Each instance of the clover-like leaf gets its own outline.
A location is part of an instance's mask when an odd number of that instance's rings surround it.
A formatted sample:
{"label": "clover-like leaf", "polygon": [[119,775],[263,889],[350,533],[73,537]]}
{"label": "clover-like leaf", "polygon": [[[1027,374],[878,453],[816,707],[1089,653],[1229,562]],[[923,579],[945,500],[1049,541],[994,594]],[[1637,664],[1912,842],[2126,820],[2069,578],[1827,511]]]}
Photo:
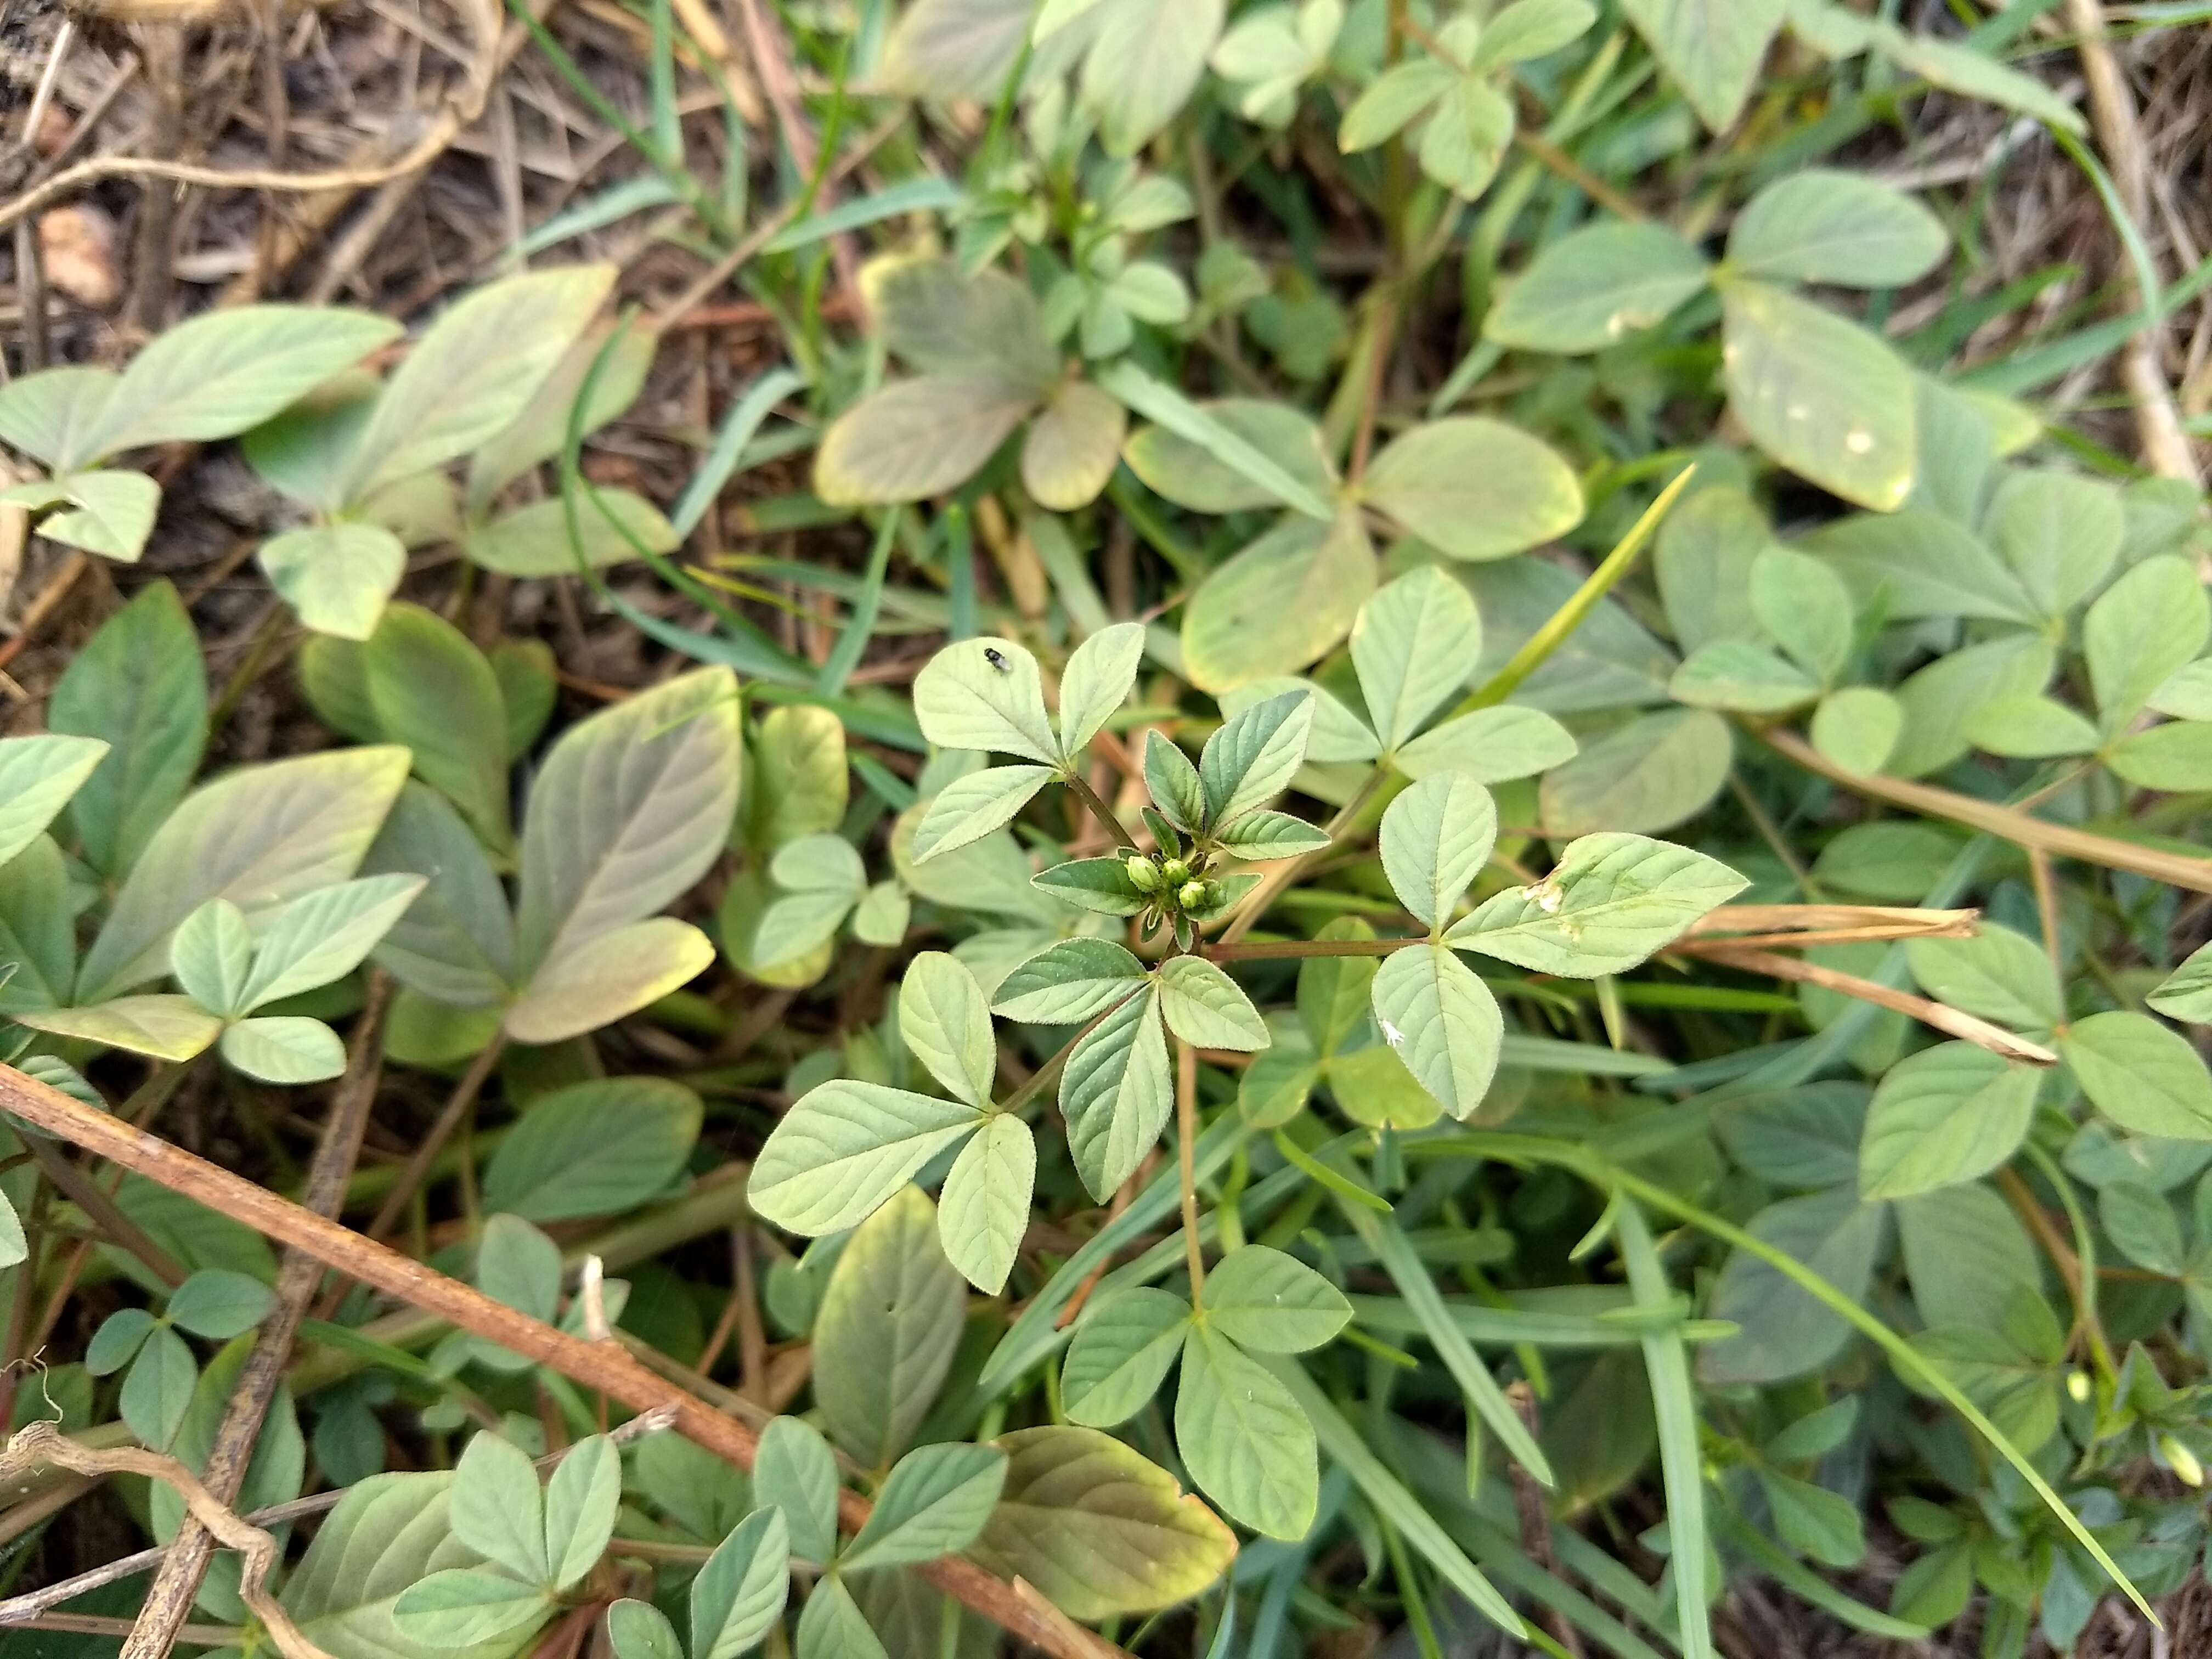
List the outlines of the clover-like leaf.
{"label": "clover-like leaf", "polygon": [[1455,1118],[1468,1119],[1480,1104],[1495,1073],[1503,1046],[1503,1018],[1493,995],[1472,970],[1443,945],[1423,943],[1394,952],[1384,960],[1370,988],[1372,1006],[1385,1041],[1418,1081]]}
{"label": "clover-like leaf", "polygon": [[1449,945],[1504,958],[1534,971],[1589,978],[1624,971],[1648,958],[1747,885],[1746,878],[1720,862],[1693,850],[1630,834],[1598,834],[1573,842],[1549,877],[1532,885],[1509,889],[1483,903],[1444,935]]}
{"label": "clover-like leaf", "polygon": [[1006,1017],[1033,1024],[1076,1024],[1091,1018],[1144,988],[1148,976],[1143,964],[1127,949],[1104,939],[1079,937],[1058,941],[1020,963],[998,987],[992,1010]]}
{"label": "clover-like leaf", "polygon": [[939,1203],[939,1237],[947,1257],[967,1279],[987,1295],[998,1295],[1005,1287],[1029,1224],[1036,1159],[1035,1142],[1030,1127],[1013,1113],[991,1114],[963,1148],[945,1180]]}
{"label": "clover-like leaf", "polygon": [[975,1107],[855,1079],[834,1079],[809,1091],[781,1119],[754,1164],[749,1187],[750,1201],[763,1218],[790,1231],[815,1235],[842,1231],[866,1218],[909,1181],[931,1158],[976,1127],[981,1118]]}
{"label": "clover-like leaf", "polygon": [[1034,886],[1065,902],[1103,915],[1133,917],[1143,911],[1152,900],[1152,894],[1135,884],[1125,857],[1110,855],[1070,861],[1048,867],[1032,878]]}
{"label": "clover-like leaf", "polygon": [[1302,1538],[1311,1525],[1318,1500],[1317,1452],[1313,1428],[1285,1384],[1225,1337],[1201,1322],[1186,1338],[1176,1411],[1176,1442],[1194,1480],[1228,1515],[1269,1537]]}
{"label": "clover-like leaf", "polygon": [[1197,1047],[1251,1052],[1266,1048],[1270,1039],[1263,1019],[1241,988],[1218,966],[1194,955],[1173,956],[1160,965],[1155,975],[1160,1007],[1170,1030],[1184,1041]]}
{"label": "clover-like leaf", "polygon": [[941,1084],[959,1100],[980,1108],[988,1104],[996,1066],[996,1054],[987,1000],[972,972],[944,951],[921,952],[912,960],[900,987],[899,1015],[902,1040]]}
{"label": "clover-like leaf", "polygon": [[1073,767],[1091,738],[1127,696],[1142,659],[1145,639],[1143,626],[1134,623],[1115,623],[1090,636],[1071,653],[1060,688],[1060,749],[1064,763]]}
{"label": "clover-like leaf", "polygon": [[1066,1123],[1070,1153],[1087,1189],[1103,1204],[1127,1180],[1160,1137],[1173,1106],[1173,1090],[1157,993],[1127,998],[1100,1019],[1072,1051],[1062,1073],[1059,1100]]}
{"label": "clover-like leaf", "polygon": [[1131,1417],[1154,1396],[1180,1352],[1191,1315],[1191,1305],[1182,1297],[1153,1287],[1138,1285],[1104,1297],[1086,1313],[1078,1326],[1060,1371],[1062,1398],[1071,1420],[1091,1427],[1109,1428]]}
{"label": "clover-like leaf", "polygon": [[1044,703],[1040,671],[1033,654],[1009,640],[987,637],[958,641],[939,652],[915,678],[915,712],[926,738],[942,747],[1013,754],[1052,768],[1062,762],[1058,739]]}
{"label": "clover-like leaf", "polygon": [[918,863],[971,843],[1006,826],[1055,775],[1050,767],[1036,765],[1011,765],[988,768],[951,781],[933,799],[913,836],[912,857]]}
{"label": "clover-like leaf", "polygon": [[1352,1317],[1352,1307],[1340,1291],[1312,1268],[1269,1245],[1248,1244],[1226,1255],[1208,1275],[1199,1303],[1206,1323],[1243,1348],[1269,1353],[1296,1353],[1315,1348],[1334,1339]]}
{"label": "clover-like leaf", "polygon": [[1218,833],[1248,812],[1261,807],[1285,789],[1304,761],[1307,738],[1312,724],[1312,700],[1304,693],[1293,692],[1271,698],[1231,719],[1206,741],[1198,769],[1205,802],[1205,828]]}
{"label": "clover-like leaf", "polygon": [[1431,775],[1398,795],[1383,815],[1380,847],[1385,872],[1401,902],[1432,933],[1444,928],[1454,908],[1486,863],[1496,841],[1496,807],[1487,790],[1459,772],[1447,771]]}

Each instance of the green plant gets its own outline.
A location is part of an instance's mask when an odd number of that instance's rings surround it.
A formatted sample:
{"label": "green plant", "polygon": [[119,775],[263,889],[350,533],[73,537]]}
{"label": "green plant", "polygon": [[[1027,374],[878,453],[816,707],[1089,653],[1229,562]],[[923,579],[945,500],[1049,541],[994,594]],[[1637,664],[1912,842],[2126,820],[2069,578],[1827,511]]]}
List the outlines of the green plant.
{"label": "green plant", "polygon": [[[556,504],[542,502],[495,511],[501,490],[557,453],[575,387],[602,343],[582,336],[613,283],[611,268],[580,266],[501,279],[452,307],[412,347],[387,384],[358,364],[400,332],[386,319],[337,308],[258,305],[210,315],[173,330],[142,352],[122,374],[78,368],[52,368],[0,387],[0,440],[50,468],[48,479],[11,486],[0,498],[40,514],[40,534],[127,563],[140,558],[156,521],[161,491],[145,473],[106,465],[127,453],[170,444],[237,438],[259,476],[313,518],[265,541],[257,556],[270,582],[313,631],[365,640],[400,581],[409,547],[453,541],[487,569],[538,575],[568,568]],[[652,356],[652,337],[634,329],[623,333],[585,423],[588,431],[618,416],[637,393]],[[609,538],[601,562],[628,554],[631,539],[662,552],[676,536],[659,511],[631,492],[610,491],[606,499],[629,540]],[[441,469],[459,456],[471,458],[465,491],[457,493]]]}
{"label": "green plant", "polygon": [[[97,1449],[131,1439],[231,1482],[224,1503],[326,1508],[280,1586],[284,1608],[325,1653],[504,1658],[590,1636],[626,1659],[983,1659],[1007,1632],[1048,1652],[1285,1656],[1329,1628],[1402,1622],[1425,1656],[1463,1607],[1527,1647],[1705,1659],[1731,1587],[1764,1580],[1805,1620],[1914,1642],[1966,1615],[1990,1659],[2071,1647],[2107,1595],[2148,1611],[2201,1570],[2212,1321],[2212,945],[2201,946],[2212,702],[2203,497],[2118,454],[2097,409],[2039,395],[2201,295],[2118,221],[2130,281],[2106,294],[2058,265],[2000,282],[1997,179],[1877,167],[1931,90],[2117,204],[2027,3],[1943,22],[1808,0],[1408,1],[915,0],[889,14],[789,9],[777,207],[756,204],[742,100],[665,2],[647,4],[640,105],[518,7],[538,47],[641,167],[532,232],[529,255],[640,213],[713,275],[644,319],[601,319],[616,272],[589,263],[502,276],[448,306],[380,379],[396,328],[350,313],[254,307],[173,330],[122,372],[54,368],[0,386],[0,437],[49,475],[7,492],[52,539],[129,560],[159,501],[134,451],[229,437],[307,523],[271,526],[262,568],[312,633],[290,661],[307,711],[343,744],[198,779],[216,720],[185,603],[146,582],[52,687],[46,735],[0,739],[0,1255],[11,1360],[81,1325],[86,1352],[8,1396]],[[672,504],[595,482],[586,448],[636,402],[689,309],[731,275],[777,346],[712,427],[652,425]],[[577,580],[580,614],[695,665],[613,701],[481,604],[475,571]],[[276,1637],[227,1568],[196,1604],[246,1651]],[[330,1133],[290,1204],[296,1091],[330,1079]],[[167,1146],[216,1121],[248,1184]],[[186,1502],[157,1483],[150,1530],[176,1538]],[[405,560],[457,547],[459,583]]]}

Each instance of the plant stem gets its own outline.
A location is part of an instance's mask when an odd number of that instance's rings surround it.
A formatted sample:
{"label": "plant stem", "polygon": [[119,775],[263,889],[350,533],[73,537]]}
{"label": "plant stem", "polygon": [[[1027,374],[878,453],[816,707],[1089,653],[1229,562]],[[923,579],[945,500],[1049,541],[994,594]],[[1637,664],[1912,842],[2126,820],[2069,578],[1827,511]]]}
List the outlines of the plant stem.
{"label": "plant stem", "polygon": [[441,1115],[386,1198],[367,1232],[369,1237],[380,1239],[386,1235],[428,1172],[442,1147],[453,1134],[489,1079],[504,1050],[506,1037],[501,1032],[479,1053],[449,1097]]}
{"label": "plant stem", "polygon": [[2045,1244],[2073,1295],[2076,1309],[2075,1330],[2085,1338],[2094,1364],[2106,1384],[2118,1389],[2118,1366],[2101,1322],[2098,1304],[2098,1268],[2094,1233],[2063,1172],[2048,1153],[2030,1141],[2023,1150],[2040,1171],[2065,1210],[2075,1238],[2073,1250],[2066,1249],[2026,1181],[2009,1167],[1999,1172],[1999,1182],[2007,1196]]}
{"label": "plant stem", "polygon": [[1933,786],[1891,777],[1853,773],[1830,762],[1794,731],[1749,728],[1757,738],[1800,766],[1858,793],[1929,817],[1949,820],[2013,842],[2017,846],[2120,870],[2195,891],[2212,893],[2212,860],[2178,854],[2037,818],[2019,809]]}
{"label": "plant stem", "polygon": [[1203,946],[1200,953],[1215,963],[1333,957],[1362,957],[1387,955],[1398,950],[1428,942],[1423,938],[1375,939],[1292,940],[1255,944],[1224,943]]}
{"label": "plant stem", "polygon": [[[758,1438],[745,1425],[663,1382],[617,1345],[593,1341],[556,1328],[173,1145],[142,1132],[10,1067],[0,1066],[0,1109],[221,1212],[276,1242],[301,1249],[327,1267],[517,1352],[635,1411],[667,1412],[672,1426],[700,1447],[749,1473],[755,1460]],[[946,1556],[917,1569],[934,1586],[1057,1659],[1103,1659],[1123,1651],[1096,1638],[1082,1648],[1028,1606],[1008,1583],[958,1556]],[[849,1534],[865,1525],[872,1507],[860,1493],[846,1489],[838,1493],[839,1527]]]}
{"label": "plant stem", "polygon": [[1350,800],[1331,819],[1325,829],[1331,840],[1331,847],[1274,864],[1241,906],[1220,936],[1221,945],[1231,945],[1243,937],[1273,903],[1276,896],[1316,860],[1334,849],[1335,839],[1347,830],[1385,782],[1386,771],[1379,766],[1373,769]]}
{"label": "plant stem", "polygon": [[1601,205],[1629,222],[1644,223],[1649,219],[1638,204],[1624,192],[1589,171],[1554,143],[1534,133],[1516,131],[1513,143],[1544,167],[1578,188]]}
{"label": "plant stem", "polygon": [[1193,1303],[1197,1304],[1204,1285],[1205,1271],[1200,1237],[1194,1149],[1198,1133],[1196,1117],[1196,1052],[1190,1045],[1178,1039],[1176,1093],[1179,1174],[1184,1237]]}
{"label": "plant stem", "polygon": [[1607,593],[1629,572],[1667,514],[1696,475],[1694,463],[1676,475],[1579,589],[1532,635],[1494,677],[1461,702],[1451,712],[1455,715],[1502,703],[1562,645]]}
{"label": "plant stem", "polygon": [[1363,477],[1370,453],[1396,325],[1398,306],[1395,288],[1379,290],[1374,301],[1375,309],[1364,389],[1347,465],[1347,477],[1355,482]]}
{"label": "plant stem", "polygon": [[[1775,945],[1795,947],[1899,939],[1973,938],[1978,911],[1817,904],[1724,906],[1701,917],[1671,949],[1688,954],[1706,954],[1716,950],[1743,951]],[[1372,939],[1286,940],[1241,945],[1224,940],[1201,947],[1199,953],[1215,962],[1380,956],[1429,941],[1423,936]]]}
{"label": "plant stem", "polygon": [[1729,787],[1760,836],[1786,868],[1806,900],[1817,902],[1822,897],[1819,884],[1757,796],[1743,780],[1740,768],[1730,769]]}
{"label": "plant stem", "polygon": [[99,1186],[52,1142],[40,1137],[26,1136],[23,1142],[47,1180],[66,1198],[77,1206],[100,1232],[137,1259],[172,1290],[182,1284],[187,1274],[185,1269],[124,1213]]}
{"label": "plant stem", "polygon": [[1038,1095],[1059,1076],[1073,1050],[1098,1023],[1093,1018],[1051,1056],[997,1109],[1002,1113],[1016,1112]]}
{"label": "plant stem", "polygon": [[2028,859],[2054,996],[2060,1018],[2053,1030],[2061,1038],[2067,1034],[2069,1024],[2065,1017],[2066,981],[2064,960],[2060,932],[2060,916],[2049,854],[2039,848],[2028,849]]}
{"label": "plant stem", "polygon": [[1071,767],[1066,779],[1066,784],[1120,844],[1133,853],[1139,851],[1139,845],[1124,827],[1113,809],[1077,769]]}

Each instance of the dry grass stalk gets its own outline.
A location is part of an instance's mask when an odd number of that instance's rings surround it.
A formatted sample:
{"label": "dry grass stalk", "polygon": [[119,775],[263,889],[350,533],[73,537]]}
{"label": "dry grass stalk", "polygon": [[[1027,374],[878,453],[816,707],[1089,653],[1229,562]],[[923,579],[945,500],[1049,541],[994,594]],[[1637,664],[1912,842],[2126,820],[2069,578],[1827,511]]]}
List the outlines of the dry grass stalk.
{"label": "dry grass stalk", "polygon": [[2175,854],[2039,819],[2026,812],[1934,786],[1875,775],[1856,773],[1834,764],[1797,734],[1778,727],[1758,732],[1760,739],[1796,763],[1862,795],[1986,832],[2027,849],[2100,865],[2198,892],[2212,893],[2212,860]]}
{"label": "dry grass stalk", "polygon": [[1946,1034],[1980,1046],[2004,1058],[2045,1066],[2056,1064],[2060,1057],[2051,1050],[1959,1009],[1859,976],[1765,950],[1743,948],[1735,943],[1690,941],[1675,947],[1680,952],[1749,973],[1813,985],[1902,1013]]}

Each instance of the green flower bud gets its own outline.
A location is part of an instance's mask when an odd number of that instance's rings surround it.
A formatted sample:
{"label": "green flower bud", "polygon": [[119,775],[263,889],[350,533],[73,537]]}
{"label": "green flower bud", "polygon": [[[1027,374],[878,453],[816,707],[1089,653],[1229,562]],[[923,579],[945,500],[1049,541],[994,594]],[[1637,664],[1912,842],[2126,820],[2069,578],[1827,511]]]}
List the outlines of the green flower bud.
{"label": "green flower bud", "polygon": [[2160,1437],[2157,1448],[2161,1456],[2173,1474],[2186,1485],[2193,1488],[2203,1485],[2204,1469],[2194,1452],[2172,1434]]}
{"label": "green flower bud", "polygon": [[1133,885],[1140,892],[1151,893],[1158,890],[1161,884],[1161,872],[1152,860],[1140,854],[1132,854],[1125,860],[1125,871]]}
{"label": "green flower bud", "polygon": [[1188,880],[1190,872],[1188,866],[1181,859],[1172,858],[1164,861],[1160,866],[1160,874],[1164,882],[1171,888],[1176,886]]}
{"label": "green flower bud", "polygon": [[1206,884],[1194,880],[1184,882],[1176,894],[1178,906],[1186,909],[1196,908],[1203,902],[1206,896]]}
{"label": "green flower bud", "polygon": [[2087,1403],[2092,1396],[2093,1386],[2087,1374],[2078,1369],[2069,1370],[2066,1381],[2066,1389],[2070,1398],[2076,1403]]}

